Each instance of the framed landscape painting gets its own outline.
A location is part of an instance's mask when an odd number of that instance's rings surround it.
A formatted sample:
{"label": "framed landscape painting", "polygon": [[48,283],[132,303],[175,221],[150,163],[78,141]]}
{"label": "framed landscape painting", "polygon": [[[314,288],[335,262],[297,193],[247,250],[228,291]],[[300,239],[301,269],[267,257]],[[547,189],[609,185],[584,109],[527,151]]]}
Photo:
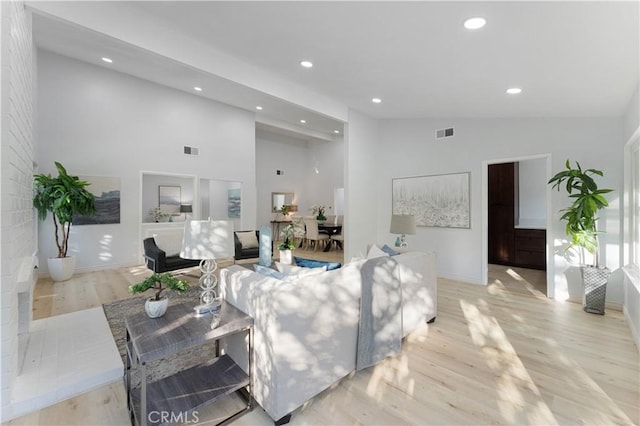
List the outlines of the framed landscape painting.
{"label": "framed landscape painting", "polygon": [[171,215],[180,215],[181,193],[181,186],[167,186],[159,185],[159,208],[165,213]]}
{"label": "framed landscape painting", "polygon": [[431,227],[470,228],[470,172],[457,173],[392,179],[392,206],[393,214],[411,214],[415,216],[416,226]]}

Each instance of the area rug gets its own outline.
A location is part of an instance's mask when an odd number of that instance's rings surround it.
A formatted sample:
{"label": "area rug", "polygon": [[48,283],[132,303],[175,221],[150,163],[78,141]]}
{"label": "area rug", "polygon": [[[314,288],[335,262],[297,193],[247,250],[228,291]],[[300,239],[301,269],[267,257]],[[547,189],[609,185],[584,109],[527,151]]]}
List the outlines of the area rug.
{"label": "area rug", "polygon": [[[154,361],[147,363],[147,383],[152,382],[171,375],[215,357],[215,342],[210,342],[205,344],[183,350],[168,358]],[[125,320],[127,316],[144,312],[144,304],[148,296],[140,296],[109,303],[103,305],[104,312],[125,368],[126,368],[126,343]],[[183,293],[168,292],[169,300],[168,310],[175,305],[183,303],[190,303],[194,306],[198,305],[201,288],[192,286],[187,292]],[[137,369],[132,369],[132,387],[140,387],[140,378]]]}

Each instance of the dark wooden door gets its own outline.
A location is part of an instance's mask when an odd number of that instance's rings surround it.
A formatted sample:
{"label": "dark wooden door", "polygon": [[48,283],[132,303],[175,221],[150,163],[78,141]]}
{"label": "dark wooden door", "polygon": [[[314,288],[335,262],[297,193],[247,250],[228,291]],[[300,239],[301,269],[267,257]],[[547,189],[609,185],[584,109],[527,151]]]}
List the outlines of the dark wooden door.
{"label": "dark wooden door", "polygon": [[511,264],[515,258],[515,239],[514,224],[517,205],[516,200],[517,193],[516,176],[517,163],[489,164],[488,171],[488,262],[496,264]]}

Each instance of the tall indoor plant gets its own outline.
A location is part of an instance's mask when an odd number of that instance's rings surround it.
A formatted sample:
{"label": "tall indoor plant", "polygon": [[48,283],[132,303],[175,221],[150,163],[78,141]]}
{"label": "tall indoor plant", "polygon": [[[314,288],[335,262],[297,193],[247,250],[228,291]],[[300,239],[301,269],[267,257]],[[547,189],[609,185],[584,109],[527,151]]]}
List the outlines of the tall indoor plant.
{"label": "tall indoor plant", "polygon": [[34,193],[33,204],[37,211],[40,220],[45,220],[48,213],[52,213],[55,241],[58,251],[57,257],[48,259],[49,272],[54,281],[63,281],[71,277],[75,269],[75,258],[68,255],[68,245],[73,215],[94,215],[96,210],[94,197],[92,193],[85,189],[90,183],[81,180],[76,176],[70,176],[60,162],[54,162],[59,176],[53,177],[49,174],[39,174],[34,176]]}
{"label": "tall indoor plant", "polygon": [[[573,201],[570,206],[562,210],[561,220],[566,221],[566,233],[570,238],[570,243],[567,249],[578,246],[585,292],[584,307],[587,312],[604,313],[604,301],[606,289],[606,284],[610,271],[605,267],[601,267],[600,263],[598,235],[602,233],[597,226],[598,217],[596,212],[608,206],[608,202],[603,195],[613,191],[609,189],[599,189],[594,177],[603,175],[602,171],[594,169],[583,169],[576,160],[576,168],[572,167],[568,159],[565,164],[566,170],[559,172],[547,182],[560,191],[561,186],[565,188],[569,196]],[[585,251],[593,255],[593,261],[590,265],[585,264]]]}

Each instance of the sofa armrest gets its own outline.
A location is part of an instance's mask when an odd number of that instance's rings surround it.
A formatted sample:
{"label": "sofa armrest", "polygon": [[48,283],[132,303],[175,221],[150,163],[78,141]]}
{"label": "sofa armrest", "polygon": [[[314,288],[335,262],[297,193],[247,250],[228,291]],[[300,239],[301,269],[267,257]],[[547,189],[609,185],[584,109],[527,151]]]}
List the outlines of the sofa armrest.
{"label": "sofa armrest", "polygon": [[[254,385],[252,389],[255,399],[273,420],[277,420],[292,412],[301,405],[355,369],[356,347],[359,315],[360,279],[360,268],[349,266],[336,270],[301,278],[292,283],[261,275],[238,265],[234,265],[221,270],[220,290],[223,299],[254,318]],[[246,338],[232,337],[225,340],[225,350],[233,360],[246,370],[248,366],[246,358]]]}
{"label": "sofa armrest", "polygon": [[437,314],[437,277],[436,264],[437,256],[435,252],[428,252],[410,251],[392,257],[400,264],[400,279],[402,283],[403,301],[403,337],[426,322],[433,320]]}

